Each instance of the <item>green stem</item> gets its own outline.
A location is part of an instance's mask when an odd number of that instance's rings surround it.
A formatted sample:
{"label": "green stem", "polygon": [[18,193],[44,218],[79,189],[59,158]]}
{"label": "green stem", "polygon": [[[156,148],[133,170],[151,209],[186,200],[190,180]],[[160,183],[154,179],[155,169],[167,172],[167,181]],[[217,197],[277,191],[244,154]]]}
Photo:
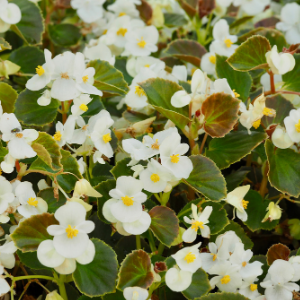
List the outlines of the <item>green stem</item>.
{"label": "green stem", "polygon": [[89,166],[87,161],[87,157],[85,154],[83,157],[84,159],[85,164],[86,162],[86,172],[85,173],[86,179],[90,182],[89,170]]}
{"label": "green stem", "polygon": [[157,250],[156,246],[155,245],[155,241],[152,233],[150,229],[149,231],[149,244],[152,252],[156,252]]}
{"label": "green stem", "polygon": [[164,193],[163,194],[161,198],[161,204],[164,206],[166,206],[170,198],[171,193],[172,189],[170,192]]}
{"label": "green stem", "polygon": [[141,249],[141,240],[140,235],[136,235],[136,246],[137,250]]}
{"label": "green stem", "polygon": [[158,255],[162,255],[165,247],[165,245],[164,245],[161,243],[160,242],[158,249]]}
{"label": "green stem", "polygon": [[205,36],[204,37],[204,41],[205,45],[208,43],[207,38],[208,33],[211,22],[212,21],[213,13],[211,13],[209,17],[208,22],[206,26]]}
{"label": "green stem", "polygon": [[29,45],[28,41],[26,39],[23,35],[22,33],[16,25],[11,25],[10,29],[13,31],[23,40],[26,45]]}
{"label": "green stem", "polygon": [[49,276],[37,275],[29,275],[25,276],[13,277],[12,280],[13,281],[15,282],[16,281],[28,279],[43,279],[47,280],[56,281],[55,278]]}
{"label": "green stem", "polygon": [[68,300],[68,297],[66,291],[65,285],[66,275],[60,275],[58,283],[59,289],[60,294],[61,296],[64,300]]}

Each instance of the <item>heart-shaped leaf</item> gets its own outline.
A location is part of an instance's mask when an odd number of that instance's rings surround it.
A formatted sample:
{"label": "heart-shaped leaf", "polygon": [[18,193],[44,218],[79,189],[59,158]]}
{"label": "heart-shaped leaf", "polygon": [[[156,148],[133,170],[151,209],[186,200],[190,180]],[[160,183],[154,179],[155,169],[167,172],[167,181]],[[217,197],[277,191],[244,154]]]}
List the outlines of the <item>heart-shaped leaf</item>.
{"label": "heart-shaped leaf", "polygon": [[14,105],[17,99],[18,95],[16,91],[9,85],[7,83],[1,82],[0,83],[0,97],[1,105],[3,109],[3,112],[9,113],[13,113],[14,111]]}
{"label": "heart-shaped leaf", "polygon": [[67,200],[66,199],[64,195],[59,191],[59,199],[55,198],[54,192],[54,188],[50,187],[52,188],[47,188],[42,190],[38,193],[38,197],[42,198],[43,199],[47,202],[48,206],[48,212],[53,213],[55,213],[58,208],[65,204]]}
{"label": "heart-shaped leaf", "polygon": [[283,75],[282,78],[284,82],[282,89],[283,90],[291,91],[300,92],[299,79],[300,81],[300,54],[294,54],[295,61],[296,63],[294,69],[289,72]]}
{"label": "heart-shaped leaf", "polygon": [[210,294],[206,296],[204,296],[200,298],[194,299],[197,300],[249,300],[249,299],[242,295],[238,293],[231,293],[223,292],[221,293],[216,293]]}
{"label": "heart-shaped leaf", "polygon": [[79,27],[77,27],[71,24],[57,24],[53,25],[48,25],[48,30],[49,36],[52,42],[57,45],[60,46],[67,47],[75,45],[80,41],[81,35]]}
{"label": "heart-shaped leaf", "polygon": [[290,250],[287,246],[279,243],[279,244],[272,245],[269,249],[267,253],[267,262],[269,266],[276,260],[279,259],[288,261],[289,260]]}

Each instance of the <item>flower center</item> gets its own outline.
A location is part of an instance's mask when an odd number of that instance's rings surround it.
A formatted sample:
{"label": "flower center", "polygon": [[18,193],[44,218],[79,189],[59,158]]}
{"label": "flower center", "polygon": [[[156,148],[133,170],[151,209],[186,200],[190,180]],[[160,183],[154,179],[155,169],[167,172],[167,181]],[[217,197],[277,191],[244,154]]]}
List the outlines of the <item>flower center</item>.
{"label": "flower center", "polygon": [[126,15],[126,13],[124,12],[120,12],[119,15],[119,17]]}
{"label": "flower center", "polygon": [[221,280],[221,283],[224,284],[228,284],[231,280],[230,276],[229,275],[225,275]]}
{"label": "flower center", "polygon": [[82,79],[84,83],[88,83],[87,82],[89,78],[87,74],[86,76],[83,76]]}
{"label": "flower center", "polygon": [[185,257],[184,259],[188,264],[194,262],[194,261],[196,258],[195,254],[194,254],[191,252],[189,252]]}
{"label": "flower center", "polygon": [[204,229],[204,223],[200,221],[193,221],[192,224],[191,228],[195,230],[197,232],[199,228]]}
{"label": "flower center", "polygon": [[133,199],[133,197],[125,196],[126,197],[121,197],[122,202],[123,200],[124,205],[128,206],[132,206],[134,202]]}
{"label": "flower center", "polygon": [[144,91],[140,86],[136,86],[135,89],[135,94],[139,96],[139,97],[143,96],[147,96],[146,95]]}
{"label": "flower center", "polygon": [[36,69],[36,73],[40,76],[42,76],[45,72],[45,71],[42,66],[39,65]]}
{"label": "flower center", "polygon": [[70,224],[69,226],[68,224],[68,226],[65,230],[67,234],[67,237],[73,239],[71,238],[76,237],[79,231],[76,229],[75,230],[75,225],[73,229]]}
{"label": "flower center", "polygon": [[38,200],[35,200],[37,199],[32,197],[28,199],[27,203],[31,206],[37,207],[38,203]]}
{"label": "flower center", "polygon": [[88,125],[84,125],[82,128],[83,131],[86,131],[88,127]]}
{"label": "flower center", "polygon": [[155,148],[155,150],[159,150],[159,146],[160,147],[158,143],[158,139],[156,139],[155,143],[152,144],[151,147],[154,151]]}
{"label": "flower center", "polygon": [[244,209],[248,209],[247,208],[249,201],[243,200],[242,201],[242,205]]}
{"label": "flower center", "polygon": [[152,174],[150,177],[151,180],[156,183],[157,182],[161,179],[160,178],[158,174]]}
{"label": "flower center", "polygon": [[69,76],[67,72],[63,73],[61,73],[61,78],[65,79],[69,79]]}
{"label": "flower center", "polygon": [[250,286],[250,290],[253,291],[257,290],[257,284],[251,284]]}
{"label": "flower center", "polygon": [[300,119],[299,119],[297,124],[295,124],[296,131],[300,133]]}
{"label": "flower center", "polygon": [[215,254],[211,253],[211,255],[213,256],[213,260],[214,262],[217,258],[217,254]]}
{"label": "flower center", "polygon": [[230,39],[225,39],[224,42],[227,48],[230,48],[233,43]]}
{"label": "flower center", "polygon": [[18,138],[22,138],[23,136],[23,134],[21,133],[16,133],[16,137]]}
{"label": "flower center", "polygon": [[139,293],[136,291],[133,292],[132,300],[138,300],[139,298]]}
{"label": "flower center", "polygon": [[259,127],[261,123],[261,119],[256,120],[258,121],[253,122],[252,126],[256,129]]}
{"label": "flower center", "polygon": [[124,37],[127,32],[127,29],[125,28],[120,28],[117,32],[118,37],[120,35],[122,35]]}
{"label": "flower center", "polygon": [[82,103],[79,107],[82,111],[86,112],[88,110],[88,106],[86,104]]}
{"label": "flower center", "polygon": [[144,67],[149,68],[150,66],[150,64],[145,64]]}
{"label": "flower center", "polygon": [[179,154],[174,155],[176,154],[170,156],[172,164],[173,163],[178,163],[180,158],[179,159]]}
{"label": "flower center", "polygon": [[233,89],[233,92],[236,98],[239,98],[240,97],[240,93],[239,95],[236,91],[235,93],[235,89]]}
{"label": "flower center", "polygon": [[243,268],[244,267],[248,264],[247,263],[245,260],[242,264]]}
{"label": "flower center", "polygon": [[144,48],[145,47],[147,43],[146,42],[143,38],[142,36],[140,40],[138,39],[137,38],[138,43],[137,44],[140,48]]}
{"label": "flower center", "polygon": [[61,139],[62,135],[60,131],[58,131],[53,135],[55,136],[53,136],[55,141],[61,141]]}
{"label": "flower center", "polygon": [[106,34],[108,30],[106,29],[105,29],[102,34],[105,35]]}
{"label": "flower center", "polygon": [[263,110],[263,114],[266,116],[274,116],[276,113],[277,112],[273,109],[272,109],[265,107]]}
{"label": "flower center", "polygon": [[212,55],[209,57],[209,61],[213,64],[216,64],[216,56]]}
{"label": "flower center", "polygon": [[110,135],[110,133],[108,133],[104,135],[103,136],[102,138],[105,143],[105,144],[111,141],[112,139]]}

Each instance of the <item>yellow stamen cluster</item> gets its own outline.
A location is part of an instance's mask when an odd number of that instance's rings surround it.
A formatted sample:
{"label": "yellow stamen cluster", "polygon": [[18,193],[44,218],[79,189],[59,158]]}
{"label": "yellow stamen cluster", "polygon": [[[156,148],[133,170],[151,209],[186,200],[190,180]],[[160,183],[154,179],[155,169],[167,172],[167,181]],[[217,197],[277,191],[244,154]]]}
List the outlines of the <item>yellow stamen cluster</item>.
{"label": "yellow stamen cluster", "polygon": [[65,230],[67,234],[67,237],[71,239],[74,237],[76,237],[79,231],[76,229],[75,230],[75,225],[73,229],[70,224],[69,226],[68,224],[68,226]]}
{"label": "yellow stamen cluster", "polygon": [[42,76],[45,72],[45,71],[42,66],[39,65],[36,69],[36,73],[40,76]]}
{"label": "yellow stamen cluster", "polygon": [[140,86],[136,86],[135,89],[135,94],[139,96],[139,97],[146,96],[146,95],[144,91]]}
{"label": "yellow stamen cluster", "polygon": [[143,38],[142,36],[140,40],[138,39],[137,38],[138,43],[137,44],[140,48],[144,48],[145,47],[147,43],[146,42]]}
{"label": "yellow stamen cluster", "polygon": [[57,131],[54,135],[53,137],[55,141],[61,141],[62,135],[60,131]]}
{"label": "yellow stamen cluster", "polygon": [[180,158],[179,155],[179,154],[174,155],[176,154],[170,156],[172,164],[173,163],[178,163]]}
{"label": "yellow stamen cluster", "polygon": [[233,92],[236,98],[239,98],[240,97],[240,93],[239,95],[236,91],[235,93],[235,89],[233,89]]}
{"label": "yellow stamen cluster", "polygon": [[230,276],[228,275],[226,275],[220,280],[222,284],[228,284],[231,280]]}
{"label": "yellow stamen cluster", "polygon": [[250,290],[253,291],[257,290],[257,284],[251,284],[250,286]]}
{"label": "yellow stamen cluster", "polygon": [[153,150],[159,150],[159,146],[160,147],[158,143],[158,139],[156,139],[155,143],[152,144],[151,147]]}
{"label": "yellow stamen cluster", "polygon": [[243,268],[244,267],[248,264],[247,263],[245,260],[242,264]]}
{"label": "yellow stamen cluster", "polygon": [[120,28],[117,32],[118,37],[120,35],[122,35],[124,37],[127,32],[127,29],[125,28]]}
{"label": "yellow stamen cluster", "polygon": [[16,137],[18,138],[22,138],[23,136],[23,134],[21,133],[16,133]]}
{"label": "yellow stamen cluster", "polygon": [[27,203],[31,206],[37,207],[38,203],[38,200],[35,200],[37,199],[32,197],[28,199]]}
{"label": "yellow stamen cluster", "polygon": [[247,208],[249,201],[243,200],[242,201],[242,205],[244,209],[248,209]]}
{"label": "yellow stamen cluster", "polygon": [[191,228],[195,230],[197,232],[199,228],[204,229],[204,223],[200,221],[193,221],[192,224]]}
{"label": "yellow stamen cluster", "polygon": [[261,123],[261,119],[256,120],[258,121],[253,122],[252,126],[256,129],[259,127]]}
{"label": "yellow stamen cluster", "polygon": [[88,83],[87,82],[89,78],[87,74],[86,76],[83,76],[82,79],[84,83]]}
{"label": "yellow stamen cluster", "polygon": [[263,110],[263,114],[266,116],[274,116],[276,113],[277,112],[273,109],[272,109],[265,107]]}
{"label": "yellow stamen cluster", "polygon": [[69,79],[69,76],[67,72],[63,73],[61,73],[61,78],[64,79]]}
{"label": "yellow stamen cluster", "polygon": [[106,34],[108,30],[106,29],[105,29],[102,34],[105,35]]}
{"label": "yellow stamen cluster", "polygon": [[125,196],[123,197],[121,197],[122,202],[123,200],[124,205],[128,206],[132,206],[134,204],[133,197]]}
{"label": "yellow stamen cluster", "polygon": [[217,255],[212,253],[210,254],[213,256],[213,260],[214,262],[217,258]]}
{"label": "yellow stamen cluster", "polygon": [[296,131],[300,133],[300,119],[299,119],[297,124],[295,124],[295,127]]}
{"label": "yellow stamen cluster", "polygon": [[126,15],[126,13],[124,12],[120,12],[119,15],[119,17]]}
{"label": "yellow stamen cluster", "polygon": [[185,257],[184,259],[188,264],[194,262],[194,261],[196,258],[195,254],[194,254],[191,252],[189,252]]}
{"label": "yellow stamen cluster", "polygon": [[149,68],[150,66],[150,64],[145,64],[144,67]]}
{"label": "yellow stamen cluster", "polygon": [[230,39],[225,39],[224,42],[227,48],[230,48],[233,43]]}
{"label": "yellow stamen cluster", "polygon": [[157,174],[152,174],[150,177],[151,180],[155,183],[159,181],[160,179],[159,175]]}
{"label": "yellow stamen cluster", "polygon": [[79,107],[82,111],[86,112],[88,110],[88,106],[86,104],[82,103]]}
{"label": "yellow stamen cluster", "polygon": [[216,64],[216,56],[212,55],[209,57],[209,61],[213,64]]}
{"label": "yellow stamen cluster", "polygon": [[111,141],[112,139],[110,133],[108,133],[104,135],[103,136],[102,138],[105,143],[107,143]]}

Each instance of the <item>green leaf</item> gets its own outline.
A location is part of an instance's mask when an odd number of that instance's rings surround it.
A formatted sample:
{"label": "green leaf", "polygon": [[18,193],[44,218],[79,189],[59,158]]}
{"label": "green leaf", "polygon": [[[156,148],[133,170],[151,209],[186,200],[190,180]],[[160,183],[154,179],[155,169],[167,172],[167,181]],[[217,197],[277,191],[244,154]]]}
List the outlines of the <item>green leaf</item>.
{"label": "green leaf", "polygon": [[41,42],[42,38],[42,34],[44,31],[44,22],[40,8],[35,4],[33,2],[21,0],[14,0],[10,2],[16,4],[20,8],[22,17],[20,22],[15,25],[22,34],[27,41],[31,44],[37,44]]}
{"label": "green leaf", "polygon": [[114,95],[118,95],[125,96],[129,89],[127,84],[121,72],[109,64],[108,62],[99,60],[94,60],[89,63],[88,67],[92,67],[95,69],[94,82],[94,86],[103,92],[103,97],[108,97]]}
{"label": "green leaf", "polygon": [[17,99],[18,95],[16,91],[9,85],[7,84],[8,83],[0,82],[0,99],[2,108],[4,113],[13,113],[14,111],[14,105]]}
{"label": "green leaf", "polygon": [[26,125],[37,126],[42,126],[53,122],[56,117],[58,108],[60,104],[57,100],[52,99],[50,104],[47,106],[42,106],[38,105],[37,101],[39,97],[41,97],[44,90],[38,91],[31,91],[26,89],[20,93],[17,99],[15,106],[15,112],[17,119]]}
{"label": "green leaf", "polygon": [[279,94],[274,96],[266,98],[266,107],[274,109],[276,111],[276,115],[272,117],[270,116],[264,116],[261,120],[262,124],[267,128],[269,125],[274,124],[279,124],[283,126],[284,126],[284,118],[288,116],[290,111],[295,108],[294,107],[291,102],[286,99],[286,98]]}
{"label": "green leaf", "polygon": [[149,214],[151,218],[151,223],[150,228],[159,241],[165,245],[170,247],[179,234],[179,222],[177,217],[174,211],[167,207],[163,206],[157,206],[150,210]]}
{"label": "green leaf", "polygon": [[208,198],[212,200],[220,200],[226,198],[227,193],[226,190],[226,183],[224,178],[220,171],[215,164],[215,163],[208,158],[201,155],[197,155],[193,156],[189,156],[193,164],[193,170],[190,175],[188,179],[184,182],[191,186],[197,191],[201,193]]}
{"label": "green leaf", "polygon": [[4,51],[5,50],[11,50],[12,48],[12,46],[2,37],[0,37],[0,45],[1,49],[0,52]]}
{"label": "green leaf", "polygon": [[233,69],[240,71],[248,71],[258,69],[263,69],[268,67],[265,55],[267,52],[271,50],[271,46],[269,42],[264,36],[254,35],[248,39],[237,48],[234,54],[227,59],[227,62],[231,65]]}
{"label": "green leaf", "polygon": [[268,136],[263,132],[259,132],[253,131],[250,136],[247,131],[233,131],[226,135],[225,137],[217,139],[212,139],[206,152],[206,156],[215,162],[218,168],[223,169],[228,167],[232,164],[239,161],[248,154],[262,142]]}
{"label": "green leaf", "polygon": [[226,176],[225,177],[226,182],[227,184],[227,188],[228,192],[230,192],[232,191],[242,183],[245,179],[250,170],[246,170],[240,169],[236,171],[234,171],[230,174]]}
{"label": "green leaf", "polygon": [[[88,106],[88,110],[81,115],[85,119],[93,116],[97,114],[103,109],[105,109],[105,107],[102,101],[100,96],[96,95],[90,95],[90,96],[93,100],[86,106]],[[87,119],[86,121],[88,121]]]}
{"label": "green leaf", "polygon": [[223,292],[221,293],[216,293],[210,294],[206,296],[204,296],[200,298],[194,299],[197,300],[249,300],[249,299],[242,295],[238,293],[231,293]]}
{"label": "green leaf", "polygon": [[126,256],[122,263],[119,272],[117,289],[123,290],[127,287],[137,286],[143,288],[147,289],[152,283],[154,279],[153,275],[151,271],[151,261],[149,255],[145,251],[141,250],[135,250],[130,254]]}
{"label": "green leaf", "polygon": [[133,176],[133,172],[130,167],[127,166],[127,165],[131,160],[131,158],[126,158],[117,162],[115,166],[110,171],[116,179],[121,176]]}
{"label": "green leaf", "polygon": [[132,83],[133,77],[131,77],[127,71],[126,67],[127,61],[127,57],[118,57],[120,56],[116,57],[115,65],[114,65],[116,69],[120,71],[123,75],[125,80],[128,84],[129,86]]}
{"label": "green leaf", "polygon": [[27,252],[36,251],[40,243],[45,240],[54,238],[47,232],[47,226],[58,224],[57,220],[55,219],[53,214],[43,213],[43,214],[31,216],[31,217],[21,222],[11,236],[11,237],[15,244],[17,248],[23,251],[23,252]]}
{"label": "green leaf", "polygon": [[169,44],[165,51],[165,53],[169,55],[190,63],[194,65],[199,68],[200,67],[201,57],[207,52],[205,48],[200,44],[198,42],[191,40],[187,40],[179,39],[174,41]]}
{"label": "green leaf", "polygon": [[59,191],[59,199],[56,199],[54,195],[54,188],[51,187],[51,188],[44,189],[42,190],[38,193],[38,197],[40,197],[46,201],[48,205],[48,212],[51,213],[55,213],[58,208],[65,204],[67,200],[66,199],[64,195]]}
{"label": "green leaf", "polygon": [[54,25],[48,25],[48,33],[51,40],[55,45],[66,47],[72,46],[77,44],[79,41],[81,37],[80,29],[77,27],[71,24],[56,24]]}
{"label": "green leaf", "polygon": [[300,193],[300,184],[299,186],[300,179],[300,175],[299,171],[300,167],[300,153],[296,153],[293,149],[282,149],[276,148],[270,140],[266,140],[265,147],[267,156],[269,164],[269,170],[268,177],[271,185],[282,193],[286,193],[290,195],[295,197],[299,197]]}
{"label": "green leaf", "polygon": [[204,129],[211,137],[222,137],[232,130],[238,119],[238,114],[240,102],[239,100],[232,97],[231,95],[223,93],[214,93],[205,100],[202,105],[202,112],[205,118]]}
{"label": "green leaf", "polygon": [[193,274],[192,278],[192,282],[190,286],[185,290],[181,293],[188,299],[194,299],[202,296],[208,293],[211,289],[207,273],[202,269],[200,268]]}
{"label": "green leaf", "polygon": [[243,24],[247,23],[252,20],[254,16],[246,16],[244,17],[243,17],[239,19],[237,19],[231,23],[229,27],[230,27],[230,32],[231,30],[232,32],[233,28],[236,33],[237,31],[241,25],[245,25]]}
{"label": "green leaf", "polygon": [[12,62],[20,66],[21,68],[20,72],[35,74],[36,72],[36,67],[39,65],[43,65],[45,62],[44,53],[38,48],[34,46],[23,46],[11,52],[9,59]]}
{"label": "green leaf", "polygon": [[299,79],[300,81],[300,54],[294,54],[295,62],[296,62],[295,66],[292,71],[289,72],[283,75],[282,78],[284,82],[284,84],[282,88],[282,90],[292,91],[296,92],[300,92]]}
{"label": "green leaf", "polygon": [[62,156],[61,161],[60,161],[63,167],[63,172],[68,172],[73,174],[75,175],[68,174],[58,175],[57,178],[59,185],[68,193],[72,191],[73,190],[78,179],[77,178],[81,179],[83,177],[82,176],[79,170],[79,166],[76,159],[72,156],[70,152],[61,149],[60,151]]}
{"label": "green leaf", "polygon": [[40,263],[37,257],[37,253],[36,251],[32,252],[28,252],[24,253],[22,251],[18,250],[17,249],[17,254],[21,262],[26,266],[32,269],[37,270],[44,269],[48,269],[48,268]]}
{"label": "green leaf", "polygon": [[125,110],[122,115],[124,119],[126,119],[128,122],[133,123],[140,122],[145,120],[149,118],[150,117],[144,114],[139,112]]}
{"label": "green leaf", "polygon": [[164,21],[165,19],[164,25],[168,27],[179,27],[184,25],[188,22],[184,15],[175,13],[164,13]]}
{"label": "green leaf", "polygon": [[94,297],[97,296],[101,296],[105,294],[113,292],[115,288],[115,282],[117,278],[118,268],[117,257],[113,249],[102,241],[98,239],[91,239],[95,246],[96,252],[94,260],[90,263],[86,265],[82,265],[78,263],[75,271],[73,274],[73,278],[75,282],[77,288],[83,293],[88,296]]}
{"label": "green leaf", "polygon": [[0,141],[0,164],[4,159],[4,157],[8,154],[8,150],[4,147],[2,145]]}
{"label": "green leaf", "polygon": [[252,190],[250,190],[245,197],[245,201],[249,201],[246,211],[248,215],[248,218],[246,222],[244,222],[251,231],[255,231],[260,229],[269,230],[273,229],[278,224],[279,220],[275,220],[271,222],[269,220],[263,223],[262,222],[263,218],[265,217],[267,208],[270,202],[271,201],[265,200],[264,200],[260,194],[256,191]]}
{"label": "green leaf", "polygon": [[238,98],[244,101],[248,99],[250,91],[252,84],[252,80],[250,75],[246,72],[242,73],[235,70],[229,65],[227,61],[227,57],[223,56],[216,55],[216,71],[218,78],[226,78],[231,89],[238,93],[240,95]]}
{"label": "green leaf", "polygon": [[182,129],[187,125],[189,121],[188,106],[180,108],[176,108],[172,106],[171,102],[171,98],[175,92],[182,90],[182,89],[177,83],[167,80],[159,78],[152,78],[139,84],[144,90],[148,98],[148,102],[160,113],[170,120],[177,126]]}

